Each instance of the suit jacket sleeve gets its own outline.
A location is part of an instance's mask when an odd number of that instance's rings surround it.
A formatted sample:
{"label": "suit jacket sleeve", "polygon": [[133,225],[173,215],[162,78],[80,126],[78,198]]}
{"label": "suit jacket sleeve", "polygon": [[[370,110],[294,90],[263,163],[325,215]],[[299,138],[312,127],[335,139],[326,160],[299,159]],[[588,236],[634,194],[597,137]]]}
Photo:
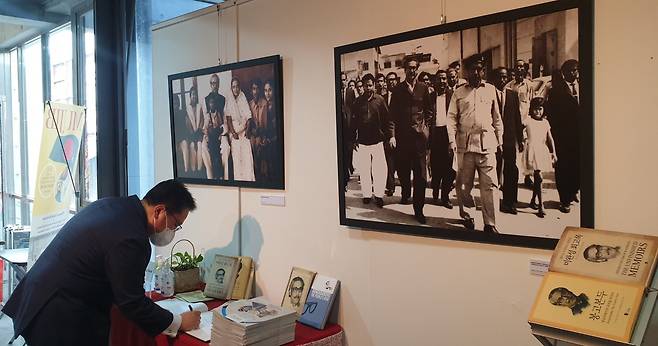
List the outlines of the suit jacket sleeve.
{"label": "suit jacket sleeve", "polygon": [[[504,129],[503,127],[503,123],[501,119],[501,115],[499,109],[498,101],[494,90],[492,103],[491,110],[493,122],[494,131],[496,135],[498,146],[501,146],[503,143],[503,133]],[[491,88],[495,88],[492,85]]]}
{"label": "suit jacket sleeve", "polygon": [[106,272],[112,291],[114,302],[123,314],[150,335],[154,336],[164,331],[173,321],[173,314],[159,306],[146,297],[143,287],[144,270],[148,259],[148,254],[144,255],[144,245],[137,240],[131,239],[122,241],[113,247],[105,259]]}
{"label": "suit jacket sleeve", "polygon": [[385,141],[388,141],[392,136],[393,138],[394,130],[394,124],[388,107],[386,104],[385,98],[382,104],[382,131],[384,135],[385,139]]}
{"label": "suit jacket sleeve", "polygon": [[447,115],[447,128],[449,143],[452,144],[454,143],[456,146],[456,136],[458,120],[457,116],[459,111],[456,99],[453,94],[450,99]]}

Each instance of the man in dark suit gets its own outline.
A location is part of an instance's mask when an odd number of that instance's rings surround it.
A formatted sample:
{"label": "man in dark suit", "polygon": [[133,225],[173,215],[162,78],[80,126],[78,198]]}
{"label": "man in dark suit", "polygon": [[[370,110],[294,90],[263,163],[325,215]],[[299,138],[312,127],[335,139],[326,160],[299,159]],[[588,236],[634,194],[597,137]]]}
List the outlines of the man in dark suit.
{"label": "man in dark suit", "polygon": [[[389,143],[385,143],[384,147],[387,165],[387,177],[385,194],[388,196],[392,196],[395,190],[395,173],[396,169],[395,162],[395,149],[391,147]],[[382,95],[385,99],[390,112],[390,104],[392,96],[392,91],[398,83],[398,75],[394,72],[389,72],[386,76],[386,95]]]}
{"label": "man in dark suit", "polygon": [[410,175],[413,170],[413,201],[414,213],[416,220],[423,224],[427,222],[423,212],[427,175],[426,158],[428,145],[429,129],[428,125],[433,118],[433,103],[430,97],[427,85],[416,80],[419,64],[417,60],[411,58],[404,61],[405,81],[397,85],[393,90],[390,109],[394,120],[394,136],[390,140],[390,145],[397,148],[397,158],[396,163],[402,191],[401,204],[409,204],[408,200],[411,195],[411,184]]}
{"label": "man in dark suit", "polygon": [[559,210],[564,213],[569,213],[571,203],[577,200],[577,194],[580,188],[580,147],[579,142],[581,110],[580,101],[580,90],[578,81],[579,71],[579,62],[572,59],[564,62],[560,70],[560,74],[552,83],[552,87],[547,93],[546,111],[555,143],[558,160],[555,167],[556,185],[560,199],[560,205]]}
{"label": "man in dark suit", "polygon": [[523,124],[522,126],[518,93],[511,89],[505,87],[507,80],[507,70],[503,67],[499,67],[494,72],[494,85],[496,88],[499,111],[502,116],[503,128],[503,145],[502,156],[496,170],[500,172],[500,165],[502,162],[502,169],[503,183],[502,188],[503,196],[500,211],[504,213],[517,214],[516,204],[518,197],[518,185],[519,171],[517,165],[517,153],[523,151]]}
{"label": "man in dark suit", "polygon": [[116,304],[123,314],[152,336],[165,332],[173,334],[179,330],[190,330],[198,327],[200,320],[199,312],[187,312],[176,316],[146,298],[143,286],[145,269],[151,254],[150,242],[157,246],[168,245],[191,211],[196,208],[195,201],[184,185],[171,179],[160,183],[150,190],[141,202],[137,196],[101,199],[84,208],[65,224],[20,283],[3,309],[4,313],[13,319],[15,336],[22,335],[30,346],[108,345],[111,304]]}
{"label": "man in dark suit", "polygon": [[224,170],[220,152],[220,138],[222,131],[224,116],[225,97],[218,93],[219,83],[219,78],[217,74],[213,74],[210,78],[211,91],[205,98],[206,109],[210,121],[207,128],[203,130],[208,134],[208,148],[212,165],[213,179],[224,179]]}
{"label": "man in dark suit", "polygon": [[453,153],[450,149],[447,128],[447,112],[453,92],[448,86],[448,76],[446,70],[439,70],[436,74],[436,82],[435,111],[436,109],[434,120],[431,125],[430,138],[430,162],[432,175],[432,179],[431,183],[433,192],[433,201],[436,203],[438,199],[440,190],[441,200],[441,205],[449,209],[454,208],[449,198],[449,194],[452,189],[456,173],[452,167]]}
{"label": "man in dark suit", "polygon": [[343,155],[344,159],[343,166],[343,190],[346,191],[350,176],[354,170],[353,163],[353,156],[355,132],[352,125],[353,113],[352,108],[356,98],[353,90],[347,87],[347,77],[345,73],[341,73],[341,109],[342,117]]}

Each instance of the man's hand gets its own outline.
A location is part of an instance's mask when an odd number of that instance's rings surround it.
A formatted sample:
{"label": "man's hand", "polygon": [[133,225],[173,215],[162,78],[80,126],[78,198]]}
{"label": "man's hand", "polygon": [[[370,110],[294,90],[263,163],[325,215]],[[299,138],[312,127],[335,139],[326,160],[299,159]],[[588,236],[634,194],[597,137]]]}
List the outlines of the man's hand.
{"label": "man's hand", "polygon": [[449,146],[450,152],[451,150],[454,154],[456,151],[457,147],[455,143],[450,143],[450,148]]}
{"label": "man's hand", "polygon": [[389,146],[394,149],[395,147],[396,149],[396,141],[395,137],[391,137],[389,140]]}
{"label": "man's hand", "polygon": [[200,311],[189,311],[183,313],[180,315],[182,320],[181,325],[179,330],[184,331],[194,330],[199,328],[200,320]]}

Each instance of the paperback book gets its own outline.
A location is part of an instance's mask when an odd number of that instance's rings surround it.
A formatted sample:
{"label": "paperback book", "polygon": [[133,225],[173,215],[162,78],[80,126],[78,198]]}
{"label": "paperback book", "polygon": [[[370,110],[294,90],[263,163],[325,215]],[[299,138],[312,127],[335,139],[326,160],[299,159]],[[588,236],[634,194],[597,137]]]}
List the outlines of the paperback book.
{"label": "paperback book", "polygon": [[630,342],[638,316],[641,310],[646,289],[651,286],[656,264],[658,238],[650,236],[572,227],[568,227],[563,234],[552,257],[548,272],[545,276],[528,319],[530,324],[555,328],[593,337],[621,342]]}

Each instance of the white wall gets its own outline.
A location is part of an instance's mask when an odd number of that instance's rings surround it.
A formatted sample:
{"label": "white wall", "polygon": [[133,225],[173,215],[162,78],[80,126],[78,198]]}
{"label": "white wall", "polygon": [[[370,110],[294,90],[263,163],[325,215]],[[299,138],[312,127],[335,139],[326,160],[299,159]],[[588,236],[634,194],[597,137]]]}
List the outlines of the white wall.
{"label": "white wall", "polygon": [[[259,250],[246,246],[248,254],[259,252],[258,291],[274,301],[281,300],[291,266],[297,265],[336,277],[342,281],[339,317],[350,345],[539,345],[529,332],[526,321],[540,278],[528,275],[529,258],[549,258],[551,252],[546,251],[362,231],[339,226],[337,184],[333,48],[340,45],[437,24],[440,16],[440,2],[433,0],[393,1],[255,0],[239,7],[239,58],[243,60],[275,54],[283,56],[286,181],[286,207],[260,206],[260,196],[271,192],[243,188],[239,203],[237,188],[196,186],[191,188],[200,206],[186,221],[183,234],[205,248],[234,246],[233,234],[240,202],[242,215],[253,217],[244,230],[252,235],[251,244],[264,243]],[[654,35],[658,30],[658,3],[653,0],[634,1],[632,5],[612,0],[596,1],[595,30],[595,91],[596,227],[658,235],[653,216],[658,208],[653,173],[657,170],[655,137],[658,124],[657,42]],[[154,31],[153,44],[154,121],[156,181],[171,177],[171,164],[166,75],[216,64],[218,55],[226,61],[235,57],[235,12],[231,9],[223,13],[219,33],[217,15],[213,13]],[[450,22],[541,2],[529,0],[506,0],[490,1],[464,0],[447,2],[447,15]]]}

